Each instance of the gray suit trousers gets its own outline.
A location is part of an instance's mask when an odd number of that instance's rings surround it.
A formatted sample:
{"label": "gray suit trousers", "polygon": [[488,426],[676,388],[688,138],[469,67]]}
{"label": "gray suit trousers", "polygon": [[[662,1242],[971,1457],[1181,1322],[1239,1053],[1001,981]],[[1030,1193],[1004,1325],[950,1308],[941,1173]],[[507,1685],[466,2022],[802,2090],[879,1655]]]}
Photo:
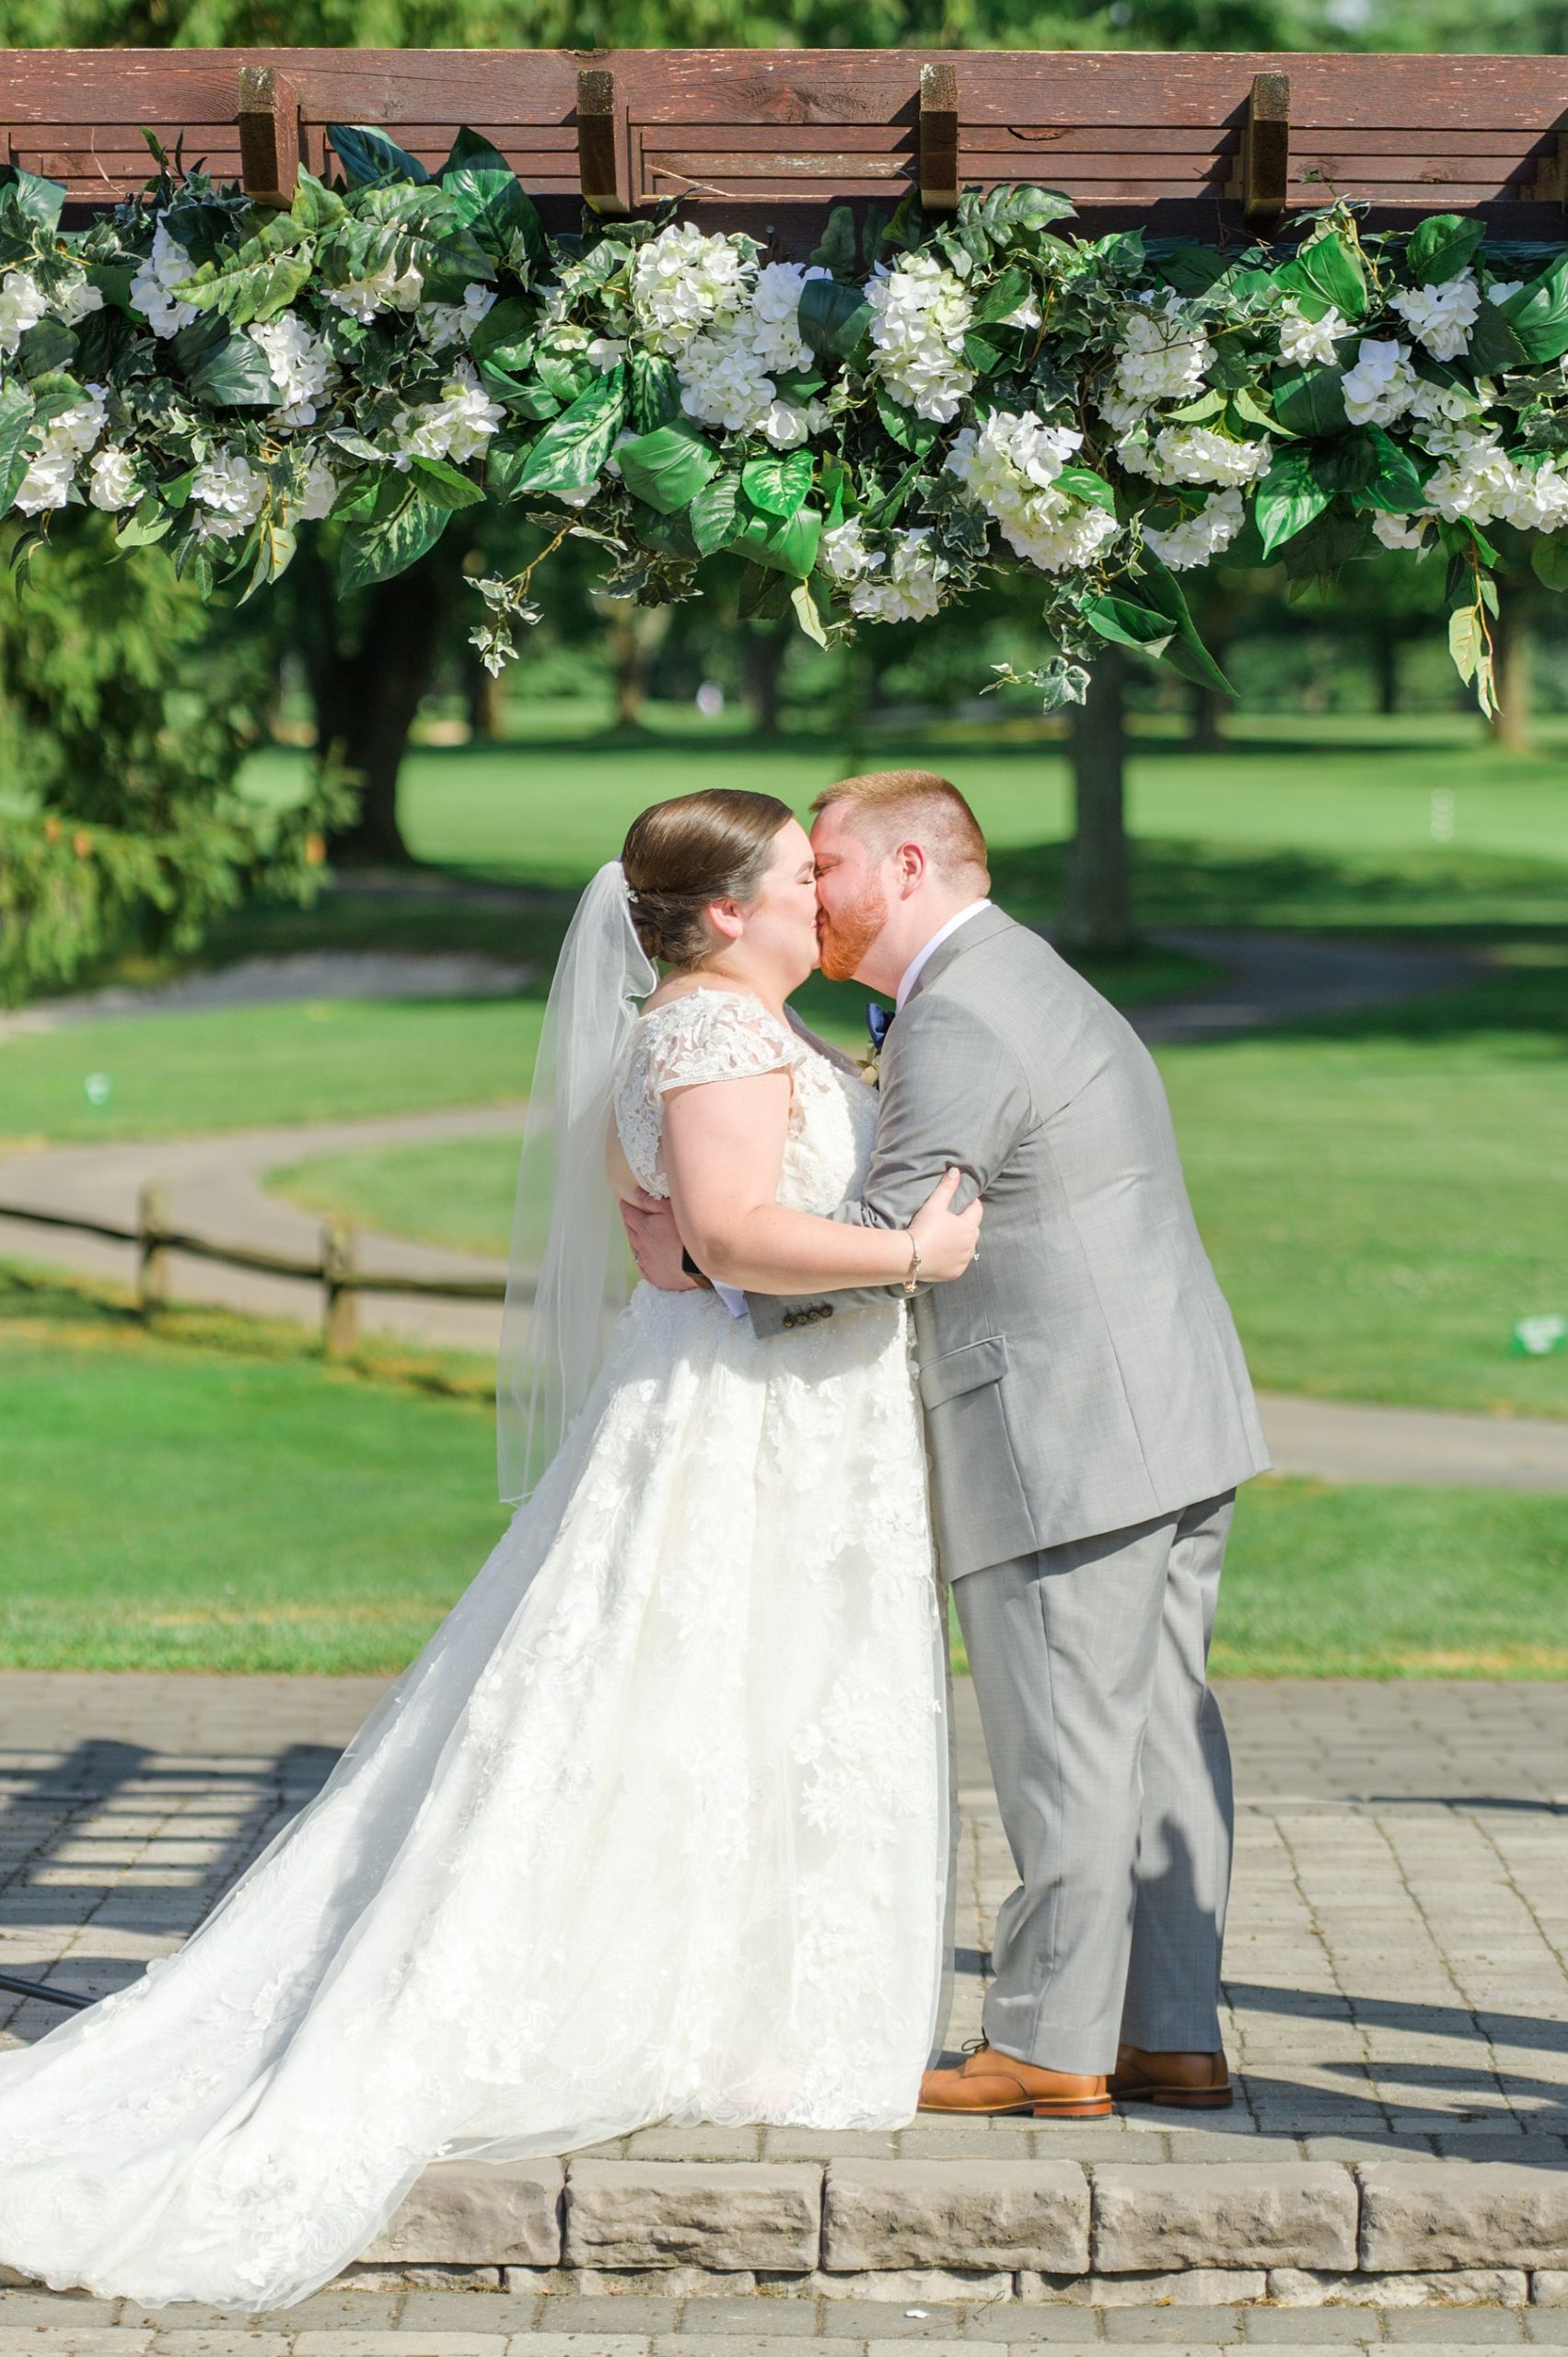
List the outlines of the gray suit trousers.
{"label": "gray suit trousers", "polygon": [[1234,1828],[1230,1758],[1218,1706],[1206,1682],[1206,1660],[1235,1492],[1128,1529],[1077,1539],[969,1573],[952,1584],[1018,1886],[999,1910],[983,2024],[997,2049],[1043,2067],[1096,2074],[1112,2068],[1119,2039],[1152,2050],[1215,2051],[1221,2044],[1217,2008]]}

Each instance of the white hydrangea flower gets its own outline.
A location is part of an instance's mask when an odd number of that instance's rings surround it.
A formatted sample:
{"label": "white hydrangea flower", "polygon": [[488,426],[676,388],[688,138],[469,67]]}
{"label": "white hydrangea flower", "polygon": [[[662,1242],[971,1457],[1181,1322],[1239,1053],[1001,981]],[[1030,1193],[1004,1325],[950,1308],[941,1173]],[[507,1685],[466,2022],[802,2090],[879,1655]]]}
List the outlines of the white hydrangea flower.
{"label": "white hydrangea flower", "polygon": [[553,490],[551,495],[571,507],[577,509],[586,507],[603,489],[602,477],[597,477],[587,485]]}
{"label": "white hydrangea flower", "polygon": [[1115,517],[1099,506],[1079,501],[1055,487],[1062,468],[1081,445],[1082,435],[1074,429],[1049,426],[1031,415],[994,412],[980,429],[964,428],[955,438],[947,464],[992,516],[1013,550],[1041,571],[1053,574],[1087,564],[1118,528]]}
{"label": "white hydrangea flower", "polygon": [[1413,334],[1432,356],[1440,361],[1452,360],[1465,352],[1481,308],[1481,292],[1473,273],[1467,270],[1441,284],[1397,290],[1391,297],[1391,307],[1401,315]]}
{"label": "white hydrangea flower", "polygon": [[1396,340],[1362,339],[1355,364],[1343,377],[1343,392],[1347,414],[1352,424],[1387,425],[1401,416],[1409,407],[1418,381],[1410,362],[1409,348]]}
{"label": "white hydrangea flower", "polygon": [[627,347],[624,339],[599,337],[590,341],[587,347],[586,356],[593,366],[601,373],[606,373],[623,359]]}
{"label": "white hydrangea flower", "polygon": [[400,274],[389,261],[379,271],[363,278],[322,290],[328,302],[363,324],[369,324],[384,309],[410,313],[419,307],[424,284],[423,273],[413,265]]}
{"label": "white hydrangea flower", "polygon": [[779,449],[793,449],[807,441],[811,434],[823,431],[829,423],[828,412],[820,402],[813,401],[803,408],[775,397],[761,423],[761,430],[772,446]]}
{"label": "white hydrangea flower", "polygon": [[801,290],[807,279],[830,274],[819,270],[784,263],[770,265],[737,286],[735,302],[679,344],[673,354],[685,412],[698,422],[742,434],[762,433],[778,447],[793,447],[805,439],[819,411],[805,411],[778,398],[774,374],[783,369],[807,369],[813,355],[798,336],[797,316]]}
{"label": "white hydrangea flower", "polygon": [[1378,511],[1372,516],[1372,527],[1375,536],[1387,550],[1423,550],[1432,518],[1429,513],[1397,515]]}
{"label": "white hydrangea flower", "polygon": [[19,268],[6,272],[0,281],[0,356],[8,357],[16,353],[21,336],[42,319],[49,307],[32,274]]}
{"label": "white hydrangea flower", "polygon": [[68,280],[63,288],[52,298],[50,307],[54,316],[66,327],[74,328],[89,314],[104,308],[104,299],[101,290],[89,279],[84,271]]}
{"label": "white hydrangea flower", "polygon": [[949,423],[975,379],[963,356],[963,340],[972,320],[972,302],[959,277],[930,255],[913,254],[890,272],[881,265],[865,290],[875,316],[870,332],[874,352],[872,366],[891,396],[924,421]]}
{"label": "white hydrangea flower", "polygon": [[1240,491],[1233,487],[1215,492],[1195,515],[1167,529],[1144,526],[1143,540],[1173,572],[1202,565],[1230,544],[1245,524],[1245,510]]}
{"label": "white hydrangea flower", "polygon": [[1501,279],[1492,281],[1485,290],[1487,298],[1494,305],[1501,305],[1521,291],[1526,283],[1523,279],[1511,281]]}
{"label": "white hydrangea flower", "polygon": [[1001,319],[1000,325],[1031,331],[1040,329],[1043,323],[1038,298],[1031,291],[1015,309]]}
{"label": "white hydrangea flower", "polygon": [[880,560],[850,589],[850,610],[868,621],[886,623],[931,620],[939,612],[942,602],[941,585],[950,570],[944,560],[927,548],[931,534],[925,528],[901,531],[884,564]]}
{"label": "white hydrangea flower", "polygon": [[17,491],[15,505],[19,511],[29,515],[55,510],[65,505],[75,478],[79,461],[93,450],[103,431],[106,417],[105,387],[89,384],[87,400],[61,412],[51,423]]}
{"label": "white hydrangea flower", "polygon": [[750,263],[743,250],[725,237],[705,234],[692,224],[673,225],[639,248],[633,273],[632,300],[637,325],[671,353],[719,314],[738,308],[747,291]]}
{"label": "white hydrangea flower", "polygon": [[421,338],[430,349],[441,349],[457,343],[467,343],[475,328],[498,300],[497,290],[477,282],[467,284],[462,301],[458,304],[431,304],[421,310],[418,325]]}
{"label": "white hydrangea flower", "polygon": [[1161,430],[1153,443],[1154,466],[1149,470],[1160,482],[1239,485],[1253,482],[1267,470],[1272,456],[1272,445],[1265,438],[1255,441],[1241,441],[1209,427],[1170,425]]}
{"label": "white hydrangea flower", "polygon": [[1331,308],[1317,319],[1307,319],[1297,302],[1288,303],[1280,321],[1280,359],[1296,367],[1311,364],[1331,365],[1336,358],[1335,341],[1348,333],[1348,324],[1336,308]]}
{"label": "white hydrangea flower", "polygon": [[1417,429],[1417,436],[1423,447],[1434,455],[1451,451],[1480,429],[1492,390],[1490,380],[1482,379],[1474,393],[1463,386],[1441,386],[1418,378],[1411,392],[1406,413]]}
{"label": "white hydrangea flower", "polygon": [[871,569],[884,563],[883,552],[872,551],[865,542],[862,522],[857,518],[828,528],[820,535],[819,561],[832,577],[844,584],[858,581]]}
{"label": "white hydrangea flower", "polygon": [[396,452],[394,463],[405,472],[414,457],[447,459],[458,465],[482,454],[505,415],[503,406],[489,396],[471,365],[462,364],[443,385],[441,401],[403,410],[395,421]]}
{"label": "white hydrangea flower", "polygon": [[314,454],[308,461],[296,511],[298,521],[320,520],[330,514],[336,499],[339,487],[337,479],[326,459]]}
{"label": "white hydrangea flower", "polygon": [[1535,469],[1514,467],[1514,492],[1504,513],[1506,520],[1522,529],[1553,533],[1568,526],[1568,478],[1561,470],[1558,459],[1549,456]]}
{"label": "white hydrangea flower", "polygon": [[243,331],[262,351],[280,395],[279,406],[270,413],[269,423],[282,428],[308,425],[317,421],[318,406],[329,389],[335,370],[328,347],[296,314],[285,312],[269,322],[250,324]]}
{"label": "white hydrangea flower", "polygon": [[1446,456],[1428,482],[1424,495],[1432,510],[1447,521],[1468,520],[1481,528],[1500,519],[1526,530],[1554,532],[1568,523],[1568,483],[1554,458],[1544,459],[1538,467],[1520,467],[1502,447],[1493,428],[1469,436]]}
{"label": "white hydrangea flower", "polygon": [[119,446],[106,446],[93,455],[88,471],[88,498],[93,506],[106,512],[118,512],[134,504],[139,495],[133,459],[128,451]]}
{"label": "white hydrangea flower", "polygon": [[199,466],[192,480],[191,497],[207,511],[202,521],[203,538],[226,541],[241,537],[259,517],[267,496],[268,481],[243,454],[220,449]]}
{"label": "white hydrangea flower", "polygon": [[1125,315],[1111,384],[1101,396],[1099,406],[1110,424],[1121,429],[1136,424],[1156,403],[1168,400],[1190,401],[1202,389],[1205,371],[1214,359],[1214,348],[1201,326],[1189,320],[1173,291],[1158,305],[1151,294],[1129,308]]}
{"label": "white hydrangea flower", "polygon": [[151,254],[140,263],[131,281],[130,298],[158,339],[168,339],[199,317],[196,308],[178,298],[173,290],[192,275],[193,265],[187,250],[171,237],[161,220],[156,225]]}

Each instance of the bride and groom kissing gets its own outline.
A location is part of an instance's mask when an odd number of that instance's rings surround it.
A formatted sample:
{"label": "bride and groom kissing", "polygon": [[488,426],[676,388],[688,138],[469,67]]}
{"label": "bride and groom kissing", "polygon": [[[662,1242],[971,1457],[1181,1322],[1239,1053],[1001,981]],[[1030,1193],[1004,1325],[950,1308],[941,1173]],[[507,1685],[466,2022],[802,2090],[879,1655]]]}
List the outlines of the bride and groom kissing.
{"label": "bride and groom kissing", "polygon": [[[1193,1225],[1160,1080],[1131,1028],[1046,943],[989,902],[984,837],[957,788],[927,772],[849,779],[819,796],[810,837],[781,802],[748,791],[701,791],[645,810],[579,903],[552,985],[525,1144],[517,1235],[537,1237],[537,1172],[552,1180],[545,1249],[517,1254],[500,1379],[502,1489],[519,1507],[487,1564],[353,1741],[332,1775],[176,1955],[30,2047],[0,2054],[0,2261],[61,2287],[254,2309],[303,2299],[369,2245],[429,2160],[558,2154],[658,2121],[891,2128],[923,2111],[1085,2119],[1121,2100],[1227,2104],[1216,2002],[1232,1838],[1228,1753],[1204,1666],[1236,1485],[1268,1464],[1237,1334]],[[1018,1885],[998,1915],[982,2041],[958,2070],[940,2068],[951,1859],[944,1588],[952,1587]],[[878,1081],[796,1020],[786,1002],[816,965],[893,997]],[[613,1318],[622,1218],[643,1278]]]}

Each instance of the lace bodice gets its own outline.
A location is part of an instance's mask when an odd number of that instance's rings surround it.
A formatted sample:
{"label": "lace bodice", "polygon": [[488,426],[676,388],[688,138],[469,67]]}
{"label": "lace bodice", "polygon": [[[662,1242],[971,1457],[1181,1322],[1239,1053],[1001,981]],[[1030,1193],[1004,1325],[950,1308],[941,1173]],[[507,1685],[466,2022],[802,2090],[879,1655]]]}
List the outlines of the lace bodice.
{"label": "lace bodice", "polygon": [[850,1196],[865,1175],[876,1126],[876,1094],[849,1060],[780,1021],[749,993],[703,988],[667,1001],[639,1016],[615,1097],[615,1119],[623,1151],[638,1182],[652,1194],[668,1196],[661,1155],[664,1095],[670,1088],[787,1069],[792,1078],[791,1104],[777,1201],[791,1209],[827,1214]]}

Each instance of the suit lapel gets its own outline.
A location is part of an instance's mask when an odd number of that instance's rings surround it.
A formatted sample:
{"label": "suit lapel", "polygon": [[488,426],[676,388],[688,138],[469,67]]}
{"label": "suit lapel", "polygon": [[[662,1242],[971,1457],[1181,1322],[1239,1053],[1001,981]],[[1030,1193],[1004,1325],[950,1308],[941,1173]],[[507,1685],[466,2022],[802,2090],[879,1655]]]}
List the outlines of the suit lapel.
{"label": "suit lapel", "polygon": [[1015,921],[994,906],[968,920],[935,949],[921,970],[905,1002],[907,1007],[926,985],[969,950],[999,936],[1003,932],[1017,929]]}

